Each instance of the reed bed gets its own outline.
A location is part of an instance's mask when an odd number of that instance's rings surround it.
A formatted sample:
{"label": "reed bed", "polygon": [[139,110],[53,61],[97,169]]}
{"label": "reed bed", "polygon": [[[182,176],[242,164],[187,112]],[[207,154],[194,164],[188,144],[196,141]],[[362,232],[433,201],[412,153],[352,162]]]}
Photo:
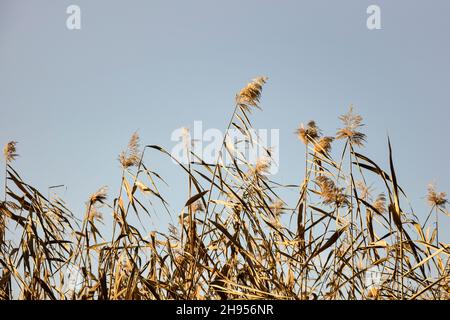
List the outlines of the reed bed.
{"label": "reed bed", "polygon": [[[189,164],[176,163],[186,175],[187,184],[177,189],[188,194],[184,207],[180,209],[178,223],[169,225],[168,232],[143,232],[141,226],[131,225],[131,216],[142,218],[153,213],[144,198],[151,198],[153,203],[158,203],[158,210],[169,211],[166,199],[159,191],[164,178],[146,165],[146,159],[156,152],[172,158],[169,152],[157,145],[141,145],[138,134],[132,135],[128,147],[118,156],[121,167],[120,188],[115,196],[103,186],[87,200],[84,216],[80,221],[59,198],[51,199],[23,180],[13,165],[17,156],[16,141],[5,145],[5,194],[0,206],[0,299],[97,299],[101,300],[132,299],[140,300],[183,299],[273,299],[307,300],[362,299],[450,299],[449,245],[440,241],[439,219],[448,219],[446,194],[438,191],[433,185],[428,188],[429,214],[422,224],[410,206],[405,192],[396,177],[392,144],[387,140],[388,168],[382,168],[362,153],[367,140],[363,130],[363,119],[351,109],[339,119],[342,127],[333,136],[325,136],[314,120],[298,127],[299,152],[304,152],[305,164],[289,170],[304,170],[304,180],[287,186],[273,181],[267,172],[271,159],[271,150],[254,164],[235,152],[225,137],[216,163],[207,163],[189,148]],[[245,135],[244,143],[253,143],[251,115],[260,105],[261,92],[268,78],[258,77],[236,94],[236,101],[227,128],[237,128]],[[105,212],[113,221],[107,240],[101,221]],[[296,201],[290,204],[283,200],[282,193],[287,189],[295,191]],[[343,148],[333,153],[341,155],[336,158],[330,152],[339,139]],[[224,156],[232,158],[225,166]]]}

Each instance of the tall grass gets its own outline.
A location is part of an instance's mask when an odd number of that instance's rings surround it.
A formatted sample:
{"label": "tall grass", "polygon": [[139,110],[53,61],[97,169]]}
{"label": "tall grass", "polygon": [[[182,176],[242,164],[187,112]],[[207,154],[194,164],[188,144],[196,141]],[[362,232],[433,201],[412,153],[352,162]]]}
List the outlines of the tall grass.
{"label": "tall grass", "polygon": [[[289,168],[304,171],[304,179],[298,184],[285,186],[273,181],[267,173],[271,159],[271,150],[254,164],[233,149],[225,136],[216,163],[207,163],[186,144],[190,164],[177,163],[187,177],[187,186],[178,186],[181,191],[187,190],[188,196],[177,225],[170,225],[167,233],[157,232],[143,233],[143,227],[130,224],[130,215],[136,215],[140,222],[144,215],[151,215],[152,209],[142,200],[144,196],[159,202],[158,208],[169,212],[168,204],[158,188],[164,179],[146,165],[145,159],[156,152],[172,157],[164,148],[154,145],[140,146],[139,136],[134,133],[125,151],[118,156],[122,168],[120,188],[116,196],[109,202],[106,187],[101,188],[88,199],[84,217],[79,221],[59,198],[50,199],[22,179],[13,166],[16,156],[16,142],[11,142],[5,148],[5,199],[0,204],[0,299],[435,299],[450,299],[449,245],[439,241],[439,216],[448,217],[446,194],[429,187],[428,200],[435,222],[432,227],[421,223],[408,204],[405,192],[397,180],[394,164],[394,153],[389,140],[387,156],[389,167],[384,169],[362,153],[366,143],[366,135],[362,132],[364,120],[351,109],[340,118],[342,126],[334,136],[325,136],[313,120],[297,129],[297,134],[305,149],[305,168]],[[240,129],[245,138],[243,143],[255,143],[252,130],[251,112],[259,108],[261,93],[267,78],[259,76],[236,95],[236,102],[227,127]],[[100,223],[106,210],[113,219],[109,240],[104,237],[104,227]],[[287,189],[296,190],[297,200],[290,207],[281,195]],[[338,140],[343,140],[343,149],[333,154],[341,154],[336,160],[330,152]],[[225,164],[225,155],[232,160]]]}

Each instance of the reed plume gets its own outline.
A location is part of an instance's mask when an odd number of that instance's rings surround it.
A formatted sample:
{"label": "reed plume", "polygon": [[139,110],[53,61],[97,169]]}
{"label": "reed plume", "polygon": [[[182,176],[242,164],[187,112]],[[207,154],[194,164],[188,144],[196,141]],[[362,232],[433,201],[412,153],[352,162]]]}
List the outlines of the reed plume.
{"label": "reed plume", "polygon": [[360,147],[364,146],[366,139],[366,135],[358,130],[360,128],[365,125],[361,123],[363,119],[359,114],[354,113],[353,106],[350,106],[349,111],[345,114],[339,117],[342,122],[344,126],[343,128],[339,129],[336,135],[336,139],[348,139],[352,143]]}
{"label": "reed plume", "polygon": [[91,205],[95,205],[97,203],[105,204],[105,202],[107,199],[107,190],[108,190],[107,186],[103,186],[105,187],[102,187],[90,196],[89,200],[89,204]]}
{"label": "reed plume", "polygon": [[377,213],[382,214],[386,212],[387,211],[386,206],[386,197],[384,193],[380,193],[375,200],[372,205],[375,208]]}
{"label": "reed plume", "polygon": [[251,169],[253,170],[251,170],[254,175],[259,177],[261,178],[265,178],[265,176],[269,173],[270,165],[270,159],[267,157],[261,157],[257,159],[255,164]]}
{"label": "reed plume", "polygon": [[19,156],[17,153],[16,147],[17,143],[16,141],[9,141],[5,146],[3,150],[6,163],[12,162],[13,161]]}
{"label": "reed plume", "polygon": [[434,184],[429,184],[428,187],[427,201],[431,207],[444,208],[447,202],[448,202],[446,193],[444,192],[437,192]]}
{"label": "reed plume", "polygon": [[436,189],[435,185],[430,183],[428,186],[428,189],[427,200],[429,204],[432,208],[431,210],[435,209],[435,214],[436,236],[436,244],[438,247],[439,243],[439,217],[438,210],[440,210],[444,213],[443,208],[444,210],[447,202],[448,202],[446,193],[436,191]]}
{"label": "reed plume", "polygon": [[275,217],[278,217],[284,212],[285,208],[285,204],[280,199],[276,199],[270,206],[270,208],[272,212]]}
{"label": "reed plume", "polygon": [[191,211],[194,212],[204,212],[205,210],[204,206],[201,200],[198,200],[196,201],[190,205]]}
{"label": "reed plume", "polygon": [[302,123],[299,128],[296,130],[296,134],[300,141],[301,141],[306,145],[310,143],[310,142],[315,143],[316,139],[317,141],[321,134],[321,133],[320,129],[316,125],[315,121],[312,120],[307,123],[306,127],[306,129]]}
{"label": "reed plume", "polygon": [[316,178],[316,182],[320,189],[320,195],[323,199],[323,203],[329,205],[334,204],[338,206],[341,206],[347,202],[347,200],[342,188],[337,187],[334,182],[334,181],[327,177],[321,175]]}
{"label": "reed plume", "polygon": [[139,140],[139,136],[137,132],[135,132],[131,137],[128,144],[126,151],[121,152],[119,156],[119,161],[124,169],[135,166],[138,166],[140,159]]}
{"label": "reed plume", "polygon": [[236,104],[242,107],[244,110],[249,111],[249,107],[259,107],[259,104],[263,85],[265,84],[268,79],[267,77],[262,77],[262,76],[254,79],[249,83],[242,89],[240,91],[236,96]]}
{"label": "reed plume", "polygon": [[331,151],[331,145],[334,140],[334,137],[330,137],[326,136],[319,139],[314,145],[314,152],[317,153],[325,155]]}
{"label": "reed plume", "polygon": [[370,198],[371,194],[371,189],[369,186],[368,187],[364,181],[357,181],[355,185],[359,193],[359,198],[366,200],[367,200]]}

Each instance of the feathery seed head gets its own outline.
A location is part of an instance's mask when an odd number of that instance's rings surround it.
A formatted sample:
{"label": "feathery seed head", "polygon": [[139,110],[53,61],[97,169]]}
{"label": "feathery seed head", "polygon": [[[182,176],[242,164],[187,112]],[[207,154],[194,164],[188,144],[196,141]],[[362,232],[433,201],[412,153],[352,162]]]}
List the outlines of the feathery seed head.
{"label": "feathery seed head", "polygon": [[17,155],[16,150],[17,152],[16,148],[17,142],[15,141],[11,141],[7,143],[4,148],[4,153],[5,161],[8,163],[14,160],[18,157],[18,153]]}
{"label": "feathery seed head", "polygon": [[190,205],[191,211],[194,212],[204,212],[205,209],[202,201],[200,200],[198,200],[196,201]]}
{"label": "feathery seed head", "polygon": [[92,207],[89,209],[88,216],[88,220],[92,221],[96,220],[101,221],[103,220],[103,214],[94,207]]}
{"label": "feathery seed head", "polygon": [[109,189],[105,186],[104,186],[91,195],[89,199],[89,203],[92,205],[99,203],[104,204],[107,198],[107,189]]}
{"label": "feathery seed head", "polygon": [[358,146],[362,147],[366,139],[366,135],[357,129],[363,126],[362,121],[364,119],[353,111],[353,106],[350,106],[349,111],[345,114],[338,118],[344,123],[344,127],[338,130],[336,137],[338,139],[348,139],[352,143]]}
{"label": "feathery seed head", "polygon": [[249,107],[258,107],[259,101],[261,94],[262,90],[262,86],[265,84],[268,79],[267,77],[258,77],[254,79],[236,95],[236,103],[246,110],[249,110]]}
{"label": "feathery seed head", "polygon": [[306,129],[303,124],[296,130],[297,137],[306,145],[310,142],[314,142],[315,141],[320,137],[321,133],[320,129],[317,127],[315,121],[312,120],[307,123]]}
{"label": "feathery seed head", "polygon": [[368,200],[368,199],[371,195],[371,189],[369,186],[368,187],[364,181],[358,181],[354,184],[356,185],[356,189],[360,192],[359,193],[358,197],[364,200]]}
{"label": "feathery seed head", "polygon": [[98,210],[98,204],[105,204],[105,202],[107,198],[107,188],[108,187],[104,186],[91,195],[88,202],[86,204],[88,212],[87,213],[87,219],[92,222],[95,220],[103,221],[103,217],[102,213]]}
{"label": "feathery seed head", "polygon": [[128,142],[127,150],[122,152],[119,156],[119,161],[124,169],[126,169],[133,166],[137,166],[138,165],[140,161],[139,140],[139,136],[137,132],[135,132],[130,139],[129,144]]}
{"label": "feathery seed head", "polygon": [[442,192],[437,192],[434,184],[430,184],[429,183],[428,188],[427,200],[430,206],[439,208],[440,207],[445,207],[445,204],[448,202],[446,193]]}
{"label": "feathery seed head", "polygon": [[190,149],[191,143],[191,139],[190,132],[189,128],[186,127],[182,127],[181,130],[181,137],[185,147],[187,150]]}
{"label": "feathery seed head", "polygon": [[329,178],[325,176],[317,176],[316,182],[320,189],[320,194],[323,200],[323,203],[328,205],[335,204],[339,206],[346,203],[347,200],[343,192],[343,188],[337,187],[333,181]]}
{"label": "feathery seed head", "polygon": [[334,138],[332,137],[321,137],[318,142],[314,144],[314,152],[320,153],[323,154],[329,153],[331,150],[331,144],[334,140]]}
{"label": "feathery seed head", "polygon": [[284,212],[284,204],[282,200],[276,199],[270,206],[270,208],[275,217],[279,218],[278,217]]}
{"label": "feathery seed head", "polygon": [[270,162],[269,158],[265,157],[262,157],[257,160],[255,165],[254,168],[254,173],[257,175],[267,175],[270,168]]}
{"label": "feathery seed head", "polygon": [[387,211],[386,206],[386,197],[384,193],[380,193],[372,205],[378,212],[378,213],[382,214],[386,212]]}

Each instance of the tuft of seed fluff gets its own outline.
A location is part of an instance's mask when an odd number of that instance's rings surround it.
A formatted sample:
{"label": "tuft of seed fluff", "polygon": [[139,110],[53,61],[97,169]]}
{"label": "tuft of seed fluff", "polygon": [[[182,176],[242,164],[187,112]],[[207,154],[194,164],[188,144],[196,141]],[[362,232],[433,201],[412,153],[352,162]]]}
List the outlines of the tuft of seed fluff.
{"label": "tuft of seed fluff", "polygon": [[320,137],[321,133],[320,129],[316,125],[315,121],[312,120],[307,123],[306,127],[306,129],[302,123],[299,128],[296,130],[296,134],[300,141],[301,141],[306,145],[310,143],[311,142],[313,143]]}
{"label": "tuft of seed fluff", "polygon": [[284,211],[284,204],[282,200],[276,199],[270,206],[270,208],[273,214],[276,218],[280,218],[279,217]]}
{"label": "tuft of seed fluff", "polygon": [[7,163],[14,161],[18,156],[16,147],[17,143],[16,141],[9,141],[5,146],[3,150],[4,154],[5,160]]}
{"label": "tuft of seed fluff", "polygon": [[254,79],[249,83],[242,89],[240,91],[236,96],[236,103],[242,108],[247,111],[248,111],[250,107],[259,107],[259,103],[263,86],[269,78],[261,76]]}
{"label": "tuft of seed fluff", "polygon": [[323,203],[327,205],[334,204],[339,206],[346,203],[347,200],[343,192],[343,188],[337,187],[334,182],[329,178],[325,176],[317,176],[316,182],[320,189],[320,195],[323,199]]}
{"label": "tuft of seed fluff", "polygon": [[191,147],[193,147],[193,142],[194,142],[191,138],[190,129],[187,127],[181,127],[181,141],[183,144],[185,150],[187,151],[191,150]]}
{"label": "tuft of seed fluff", "polygon": [[350,106],[349,111],[345,114],[339,117],[339,118],[345,126],[337,131],[336,138],[339,139],[348,139],[352,143],[360,147],[364,146],[364,142],[366,141],[366,135],[358,130],[361,127],[365,125],[362,122],[363,118],[357,114],[353,110],[353,106]]}
{"label": "tuft of seed fluff", "polygon": [[386,212],[387,211],[386,206],[386,197],[384,193],[380,193],[375,200],[372,205],[377,211],[377,213],[382,214]]}
{"label": "tuft of seed fluff", "polygon": [[107,198],[107,188],[108,187],[104,186],[91,195],[89,199],[89,203],[90,205],[94,205],[98,203],[104,204]]}
{"label": "tuft of seed fluff", "polygon": [[357,181],[355,184],[357,189],[359,193],[359,198],[360,198],[367,201],[370,198],[371,194],[371,189],[369,186],[368,187],[364,181]]}
{"label": "tuft of seed fluff", "polygon": [[92,221],[97,220],[102,221],[103,217],[102,213],[98,210],[96,205],[99,204],[105,204],[105,202],[107,198],[107,188],[108,187],[104,186],[91,195],[87,204],[86,203],[88,211],[87,216],[88,220],[92,222]]}
{"label": "tuft of seed fluff", "polygon": [[97,208],[93,207],[92,207],[90,208],[89,209],[88,216],[88,220],[92,222],[95,220],[102,221],[103,221],[103,215]]}
{"label": "tuft of seed fluff", "polygon": [[127,150],[122,152],[119,156],[119,161],[124,169],[135,166],[138,166],[140,161],[139,139],[139,135],[136,131],[131,137],[127,147]]}
{"label": "tuft of seed fluff", "polygon": [[331,150],[331,144],[334,140],[334,138],[332,137],[322,137],[314,145],[314,152],[322,154],[326,154],[330,152]]}
{"label": "tuft of seed fluff", "polygon": [[259,176],[262,177],[268,174],[270,167],[270,162],[269,158],[265,157],[260,157],[262,158],[257,159],[255,166],[254,165],[253,170],[254,174]]}
{"label": "tuft of seed fluff", "polygon": [[434,184],[430,184],[429,183],[428,188],[427,200],[430,206],[440,208],[445,207],[446,203],[448,202],[446,193],[444,192],[437,192]]}
{"label": "tuft of seed fluff", "polygon": [[198,200],[196,201],[190,205],[190,208],[192,212],[204,212],[205,210],[203,203],[201,200]]}

